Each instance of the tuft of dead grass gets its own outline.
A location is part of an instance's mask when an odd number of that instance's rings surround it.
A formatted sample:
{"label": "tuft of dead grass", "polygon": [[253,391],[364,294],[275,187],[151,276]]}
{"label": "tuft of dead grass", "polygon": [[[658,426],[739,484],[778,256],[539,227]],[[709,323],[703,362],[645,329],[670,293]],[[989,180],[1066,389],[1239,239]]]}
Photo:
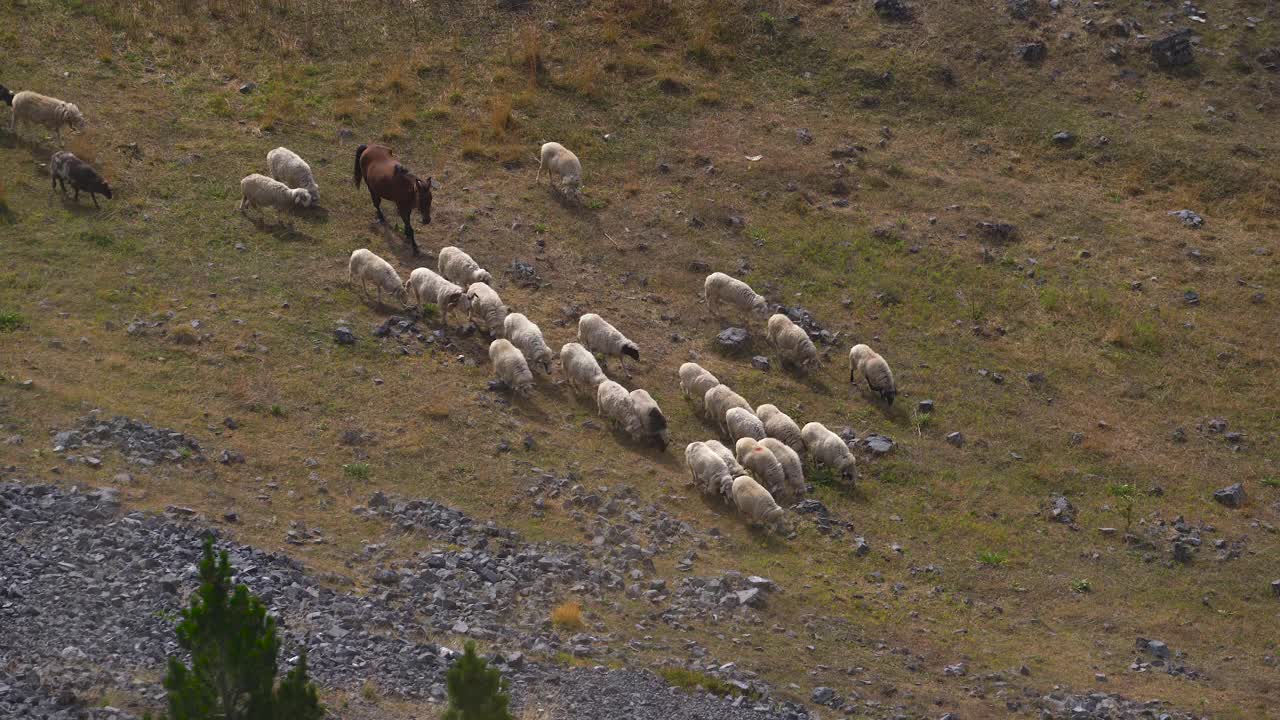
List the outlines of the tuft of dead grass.
{"label": "tuft of dead grass", "polygon": [[553,627],[564,630],[578,630],[585,626],[581,605],[578,601],[566,601],[552,610],[550,618]]}

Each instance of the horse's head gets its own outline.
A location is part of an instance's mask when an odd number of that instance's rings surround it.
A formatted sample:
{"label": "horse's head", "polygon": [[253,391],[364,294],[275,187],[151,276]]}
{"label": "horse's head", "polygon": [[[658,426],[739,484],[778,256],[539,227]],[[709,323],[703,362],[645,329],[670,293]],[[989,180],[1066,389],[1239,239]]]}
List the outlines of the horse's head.
{"label": "horse's head", "polygon": [[425,180],[414,177],[418,208],[423,224],[431,224],[431,207],[433,198],[431,188],[433,179],[429,177]]}

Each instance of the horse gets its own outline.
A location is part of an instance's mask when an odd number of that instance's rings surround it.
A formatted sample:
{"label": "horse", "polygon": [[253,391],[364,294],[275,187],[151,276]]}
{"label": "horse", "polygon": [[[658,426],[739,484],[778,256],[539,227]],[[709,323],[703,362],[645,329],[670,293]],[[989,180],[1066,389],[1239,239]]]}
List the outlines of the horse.
{"label": "horse", "polygon": [[419,254],[414,232],[410,222],[411,212],[416,207],[420,214],[423,224],[431,224],[432,179],[421,180],[393,157],[393,151],[386,146],[361,144],[355,149],[354,184],[358,189],[363,179],[369,190],[379,223],[386,224],[386,219],[380,207],[383,198],[391,200],[397,205],[413,255]]}

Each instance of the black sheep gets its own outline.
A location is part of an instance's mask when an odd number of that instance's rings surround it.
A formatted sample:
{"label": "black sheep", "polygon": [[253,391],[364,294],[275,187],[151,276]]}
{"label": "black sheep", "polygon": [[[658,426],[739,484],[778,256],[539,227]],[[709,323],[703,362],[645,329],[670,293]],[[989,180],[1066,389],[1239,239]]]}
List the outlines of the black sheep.
{"label": "black sheep", "polygon": [[78,203],[80,190],[89,192],[96,207],[100,207],[95,197],[98,193],[105,195],[108,199],[112,198],[112,192],[108,184],[91,166],[68,151],[60,151],[53,154],[50,163],[50,170],[53,189],[60,185],[64,195],[69,182],[75,193],[75,198]]}

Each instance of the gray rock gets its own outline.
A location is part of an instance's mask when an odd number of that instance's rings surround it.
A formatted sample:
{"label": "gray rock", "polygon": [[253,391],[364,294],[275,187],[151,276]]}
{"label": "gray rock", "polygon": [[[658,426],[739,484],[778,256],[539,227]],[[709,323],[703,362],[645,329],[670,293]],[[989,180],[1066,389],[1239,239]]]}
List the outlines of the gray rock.
{"label": "gray rock", "polygon": [[967,675],[967,664],[963,662],[945,666],[944,669],[944,675],[948,677],[961,677]]}
{"label": "gray rock", "polygon": [[765,356],[753,356],[751,360],[752,367],[758,370],[767,371],[771,369],[771,362],[769,358]]}
{"label": "gray rock", "polygon": [[1201,215],[1188,209],[1168,211],[1168,215],[1177,217],[1185,226],[1196,229],[1201,228],[1204,224],[1204,220]]}
{"label": "gray rock", "polygon": [[826,686],[820,686],[813,690],[811,696],[811,701],[818,705],[833,706],[838,705],[837,696],[834,689]]}
{"label": "gray rock", "polygon": [[867,448],[876,456],[881,456],[889,453],[893,451],[895,447],[894,441],[887,437],[879,435],[868,435],[863,441]]}
{"label": "gray rock", "polygon": [[1151,51],[1152,57],[1156,64],[1163,68],[1169,68],[1187,65],[1194,62],[1194,52],[1191,44],[1192,32],[1188,29],[1179,29],[1151,43]]}
{"label": "gray rock", "polygon": [[1241,483],[1236,483],[1225,488],[1220,489],[1214,492],[1213,496],[1214,500],[1225,506],[1232,508],[1238,508],[1242,506],[1245,500],[1245,492]]}
{"label": "gray rock", "polygon": [[352,345],[356,342],[356,338],[352,331],[347,326],[340,326],[335,329],[334,334],[335,341],[341,345]]}
{"label": "gray rock", "polygon": [[814,139],[808,128],[800,128],[796,130],[796,136],[797,142],[803,145],[808,145],[812,143]]}
{"label": "gray rock", "polygon": [[739,605],[759,608],[764,606],[765,602],[765,597],[761,590],[755,587],[736,592],[737,602]]}
{"label": "gray rock", "polygon": [[746,329],[734,327],[730,327],[720,332],[717,336],[717,343],[723,350],[736,353],[744,350],[749,346],[750,340],[749,335]]}
{"label": "gray rock", "polygon": [[239,90],[240,94],[246,95],[251,93],[255,90],[257,86],[256,82],[250,81],[240,85]]}
{"label": "gray rock", "polygon": [[919,401],[918,408],[920,413],[925,414],[932,413],[935,408],[935,401],[931,399],[928,399]]}
{"label": "gray rock", "polygon": [[1022,44],[1017,47],[1017,56],[1026,63],[1038,63],[1043,61],[1047,56],[1047,47],[1043,41],[1035,41],[1028,43]]}
{"label": "gray rock", "polygon": [[1138,638],[1135,645],[1136,649],[1140,651],[1145,652],[1157,658],[1164,659],[1168,659],[1171,653],[1166,643],[1162,641],[1152,639]]}
{"label": "gray rock", "polygon": [[955,447],[962,447],[965,443],[965,438],[961,432],[957,431],[948,434],[944,440]]}
{"label": "gray rock", "polygon": [[873,8],[877,15],[886,20],[901,21],[906,21],[911,20],[914,15],[914,9],[902,0],[874,0]]}
{"label": "gray rock", "polygon": [[1272,581],[1270,585],[1273,595],[1280,599],[1280,579]]}
{"label": "gray rock", "polygon": [[854,538],[854,553],[858,556],[865,556],[870,553],[871,547],[865,537],[859,536]]}
{"label": "gray rock", "polygon": [[1072,133],[1065,131],[1058,131],[1052,135],[1051,139],[1054,144],[1061,146],[1069,146],[1075,143],[1075,137]]}
{"label": "gray rock", "polygon": [[1050,520],[1066,524],[1073,524],[1075,521],[1075,509],[1068,499],[1062,495],[1056,495],[1051,498],[1050,505],[1048,512]]}

